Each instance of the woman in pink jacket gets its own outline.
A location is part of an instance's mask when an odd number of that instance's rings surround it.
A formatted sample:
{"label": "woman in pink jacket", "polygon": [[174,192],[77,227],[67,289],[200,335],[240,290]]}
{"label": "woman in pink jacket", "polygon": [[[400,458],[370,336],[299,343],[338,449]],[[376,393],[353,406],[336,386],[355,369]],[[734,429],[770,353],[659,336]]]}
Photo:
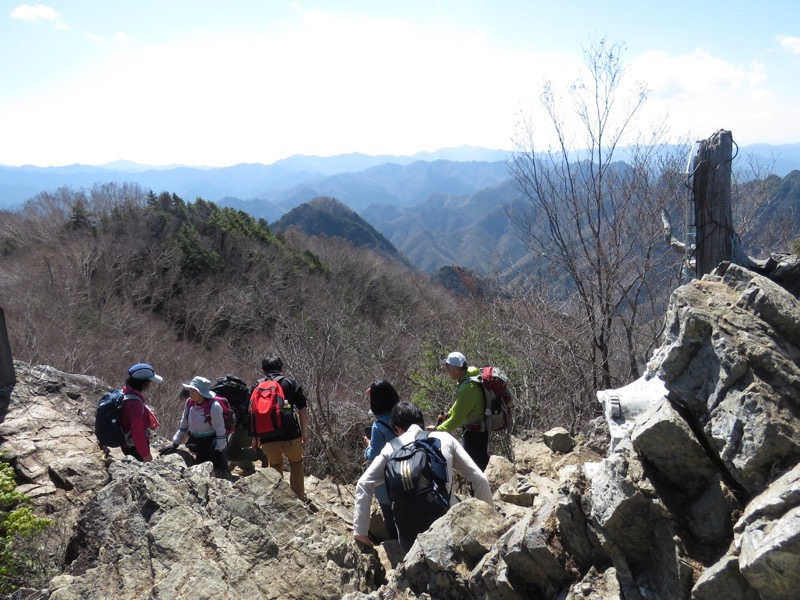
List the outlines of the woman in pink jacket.
{"label": "woman in pink jacket", "polygon": [[150,447],[150,439],[152,432],[159,424],[152,410],[148,405],[144,392],[153,381],[160,382],[163,378],[156,374],[152,366],[146,363],[137,363],[129,368],[128,377],[122,390],[125,397],[122,409],[122,429],[125,436],[125,441],[121,448],[123,453],[144,462],[150,462],[152,458]]}

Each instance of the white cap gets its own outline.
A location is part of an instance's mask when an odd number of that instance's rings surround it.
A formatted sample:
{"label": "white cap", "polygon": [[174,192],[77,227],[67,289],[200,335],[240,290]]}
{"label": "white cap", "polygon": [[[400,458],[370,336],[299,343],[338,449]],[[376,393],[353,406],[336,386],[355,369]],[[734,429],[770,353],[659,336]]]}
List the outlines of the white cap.
{"label": "white cap", "polygon": [[458,352],[452,352],[444,359],[442,359],[441,364],[446,365],[457,367],[462,367],[466,366],[467,362],[466,357],[462,353]]}

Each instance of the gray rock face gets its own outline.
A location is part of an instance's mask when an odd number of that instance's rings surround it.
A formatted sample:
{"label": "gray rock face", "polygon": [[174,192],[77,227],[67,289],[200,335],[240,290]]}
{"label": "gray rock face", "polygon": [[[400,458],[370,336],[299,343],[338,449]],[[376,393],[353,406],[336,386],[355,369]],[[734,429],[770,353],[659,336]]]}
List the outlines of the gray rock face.
{"label": "gray rock face", "polygon": [[124,590],[124,598],[240,597],[245,598],[337,598],[347,592],[370,590],[383,581],[383,572],[374,556],[361,554],[341,527],[339,531],[327,529],[322,521],[310,517],[310,510],[298,500],[274,470],[263,470],[234,482],[213,477],[210,462],[187,468],[180,456],[172,455],[163,460],[144,465],[128,459],[111,465],[111,480],[83,510],[67,554],[67,578],[51,584],[51,599],[94,598],[100,582],[105,590]]}
{"label": "gray rock face", "polygon": [[773,282],[735,265],[727,265],[698,281],[683,286],[674,293],[667,316],[665,341],[650,366],[665,383],[672,403],[686,410],[690,428],[703,436],[702,442],[724,466],[728,475],[750,495],[759,494],[771,480],[774,466],[794,466],[800,457],[800,432],[797,427],[797,416],[800,412],[800,304],[790,293]]}
{"label": "gray rock face", "polygon": [[800,584],[800,464],[791,471],[783,475],[750,503],[735,527],[734,552],[738,552],[740,570],[750,585],[764,598],[781,599],[797,598]]}
{"label": "gray rock face", "polygon": [[105,458],[92,435],[94,408],[104,386],[95,380],[16,363],[17,383],[0,426],[0,446],[20,474],[21,488],[40,510],[55,516],[69,533],[69,544],[52,558],[63,567],[44,590],[30,590],[17,597],[61,599],[84,598],[346,598],[350,600],[475,599],[612,600],[789,600],[800,590],[800,372],[800,302],[774,283],[738,267],[725,265],[713,274],[677,289],[670,302],[664,342],[651,360],[647,376],[621,389],[597,392],[604,405],[609,443],[599,443],[596,435],[566,439],[560,431],[526,440],[511,438],[514,462],[494,456],[487,469],[496,509],[467,496],[419,537],[404,558],[391,543],[375,552],[362,549],[351,538],[353,487],[306,477],[310,506],[299,501],[273,469],[242,478],[214,476],[209,465],[197,465],[179,452],[143,465],[114,452]]}

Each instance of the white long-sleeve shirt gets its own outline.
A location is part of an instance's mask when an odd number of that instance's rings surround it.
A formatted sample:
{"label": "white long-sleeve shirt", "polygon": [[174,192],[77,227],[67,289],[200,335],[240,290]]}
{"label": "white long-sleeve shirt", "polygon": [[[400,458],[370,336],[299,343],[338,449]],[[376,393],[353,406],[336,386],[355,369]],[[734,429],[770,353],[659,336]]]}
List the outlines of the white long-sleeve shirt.
{"label": "white long-sleeve shirt", "polygon": [[[448,491],[451,506],[459,501],[452,492],[453,472],[454,468],[471,482],[475,497],[494,507],[488,479],[456,439],[448,433],[433,431],[429,436],[440,440],[441,449],[447,463]],[[376,486],[384,483],[384,469],[389,457],[393,452],[391,443],[387,443],[376,458],[372,462],[357,483],[353,521],[354,535],[368,535],[371,503]],[[421,428],[417,425],[412,425],[399,438],[403,444],[413,441]]]}
{"label": "white long-sleeve shirt", "polygon": [[179,445],[186,441],[189,435],[200,437],[215,437],[215,450],[223,451],[227,444],[227,436],[222,408],[220,404],[212,399],[209,413],[210,423],[206,420],[204,404],[198,405],[192,400],[187,401],[188,409],[184,408],[181,421],[172,441],[175,445]]}

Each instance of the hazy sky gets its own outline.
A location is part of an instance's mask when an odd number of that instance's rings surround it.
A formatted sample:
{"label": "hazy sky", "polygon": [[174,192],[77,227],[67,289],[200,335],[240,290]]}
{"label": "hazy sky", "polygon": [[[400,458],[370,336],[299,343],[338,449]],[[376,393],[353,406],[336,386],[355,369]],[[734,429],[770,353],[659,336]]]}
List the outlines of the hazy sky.
{"label": "hazy sky", "polygon": [[731,130],[738,145],[800,143],[800,23],[796,0],[697,2],[486,0],[299,0],[88,0],[24,4],[0,1],[0,165],[101,164],[120,159],[153,165],[227,166],[238,163],[269,163],[294,154],[326,156],[352,152],[405,155],[463,145],[511,150],[522,116],[531,116],[544,137],[547,133],[537,105],[544,81],[552,80],[558,89],[578,76],[584,49],[601,37],[627,46],[623,61],[631,66],[628,81],[644,81],[652,91],[640,127],[665,114],[673,137],[706,138],[720,128]]}

